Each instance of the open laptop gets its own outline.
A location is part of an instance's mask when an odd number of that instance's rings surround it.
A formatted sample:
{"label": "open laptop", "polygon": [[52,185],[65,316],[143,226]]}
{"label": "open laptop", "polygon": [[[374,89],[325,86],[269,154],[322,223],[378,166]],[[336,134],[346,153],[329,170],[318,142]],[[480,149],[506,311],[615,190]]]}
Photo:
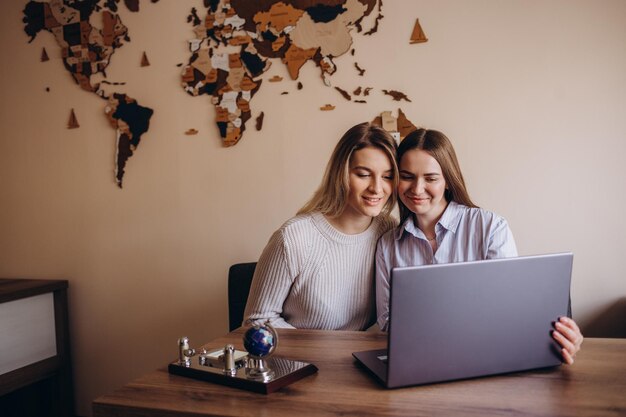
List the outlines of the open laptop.
{"label": "open laptop", "polygon": [[554,322],[558,317],[568,315],[570,286],[573,257],[571,253],[554,254],[470,262],[394,268],[391,275],[390,318],[387,350],[355,352],[353,356],[374,374],[382,384],[389,388],[446,381],[561,365],[560,347],[551,337]]}

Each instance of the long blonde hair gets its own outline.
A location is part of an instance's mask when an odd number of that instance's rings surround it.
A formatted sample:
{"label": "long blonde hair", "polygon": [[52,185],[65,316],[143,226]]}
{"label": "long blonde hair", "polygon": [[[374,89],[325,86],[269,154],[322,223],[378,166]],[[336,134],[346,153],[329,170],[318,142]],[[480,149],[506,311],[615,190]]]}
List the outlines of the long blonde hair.
{"label": "long blonde hair", "polygon": [[[450,141],[442,132],[420,128],[408,134],[400,144],[397,150],[397,163],[399,166],[403,156],[408,150],[419,149],[426,151],[438,162],[441,167],[443,176],[446,183],[446,190],[444,194],[446,201],[454,201],[469,207],[477,207],[470,198],[454,149]],[[398,201],[401,223],[413,214],[399,199]]]}
{"label": "long blonde hair", "polygon": [[393,170],[393,192],[380,213],[385,216],[389,215],[396,203],[398,170],[395,161],[396,143],[389,133],[380,127],[366,122],[354,126],[347,131],[338,142],[327,165],[321,184],[307,203],[296,214],[303,214],[318,211],[330,217],[335,217],[341,214],[346,207],[349,191],[349,167],[352,156],[355,151],[368,147],[382,150],[388,157]]}

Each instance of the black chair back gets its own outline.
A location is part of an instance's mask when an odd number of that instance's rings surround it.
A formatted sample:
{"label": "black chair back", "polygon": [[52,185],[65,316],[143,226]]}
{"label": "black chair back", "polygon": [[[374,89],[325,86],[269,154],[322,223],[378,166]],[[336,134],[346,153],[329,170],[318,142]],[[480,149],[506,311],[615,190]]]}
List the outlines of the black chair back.
{"label": "black chair back", "polygon": [[229,319],[229,332],[241,326],[243,319],[244,312],[253,276],[257,262],[250,263],[241,263],[232,265],[229,270],[228,281],[228,297]]}

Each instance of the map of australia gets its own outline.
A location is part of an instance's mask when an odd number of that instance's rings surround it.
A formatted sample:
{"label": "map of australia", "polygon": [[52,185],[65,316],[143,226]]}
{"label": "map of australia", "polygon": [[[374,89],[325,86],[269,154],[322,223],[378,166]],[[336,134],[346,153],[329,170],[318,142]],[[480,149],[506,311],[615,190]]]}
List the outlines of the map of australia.
{"label": "map of australia", "polygon": [[298,78],[301,67],[311,59],[319,69],[325,84],[330,85],[329,77],[338,70],[333,59],[348,52],[352,43],[350,31],[353,26],[362,31],[361,21],[375,10],[379,0],[328,0],[324,1],[304,0],[259,1],[239,0],[205,0],[206,12],[201,18],[194,7],[187,19],[193,24],[195,37],[190,42],[191,56],[182,73],[182,87],[192,96],[209,95],[215,107],[215,119],[225,146],[235,145],[241,138],[251,114],[251,101],[263,83],[260,76],[270,68],[270,58],[279,58],[287,67],[289,75],[294,80]]}

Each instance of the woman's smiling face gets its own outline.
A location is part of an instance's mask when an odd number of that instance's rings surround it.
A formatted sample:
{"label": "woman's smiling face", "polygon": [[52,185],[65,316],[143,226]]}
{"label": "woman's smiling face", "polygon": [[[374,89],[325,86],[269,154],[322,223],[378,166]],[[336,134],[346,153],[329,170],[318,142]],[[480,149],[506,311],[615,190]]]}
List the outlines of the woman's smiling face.
{"label": "woman's smiling face", "polygon": [[351,159],[349,169],[349,193],[345,212],[355,216],[377,217],[380,214],[393,191],[393,168],[392,163],[387,155],[382,150],[372,147],[366,147],[354,152]]}
{"label": "woman's smiling face", "polygon": [[399,178],[398,189],[399,197],[406,207],[415,214],[419,222],[420,218],[431,221],[439,218],[447,206],[447,202],[445,198],[446,182],[440,165],[430,153],[421,149],[413,149],[404,153],[399,164]]}

